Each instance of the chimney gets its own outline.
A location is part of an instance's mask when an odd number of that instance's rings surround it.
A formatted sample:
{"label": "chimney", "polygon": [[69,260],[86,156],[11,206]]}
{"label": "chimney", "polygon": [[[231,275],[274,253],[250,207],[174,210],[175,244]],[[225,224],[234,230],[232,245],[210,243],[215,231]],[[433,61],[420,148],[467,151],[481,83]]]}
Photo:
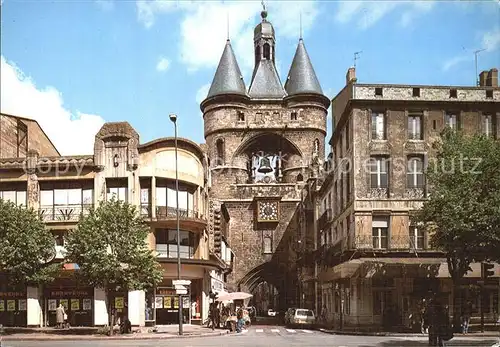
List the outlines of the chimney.
{"label": "chimney", "polygon": [[481,87],[485,87],[487,85],[487,81],[488,71],[482,71],[479,75],[479,86]]}
{"label": "chimney", "polygon": [[347,72],[346,77],[346,85],[350,84],[351,83],[356,83],[357,81],[356,75],[355,73],[355,69],[354,67],[350,67]]}
{"label": "chimney", "polygon": [[493,87],[498,87],[498,69],[494,68],[487,73],[486,84],[486,86]]}

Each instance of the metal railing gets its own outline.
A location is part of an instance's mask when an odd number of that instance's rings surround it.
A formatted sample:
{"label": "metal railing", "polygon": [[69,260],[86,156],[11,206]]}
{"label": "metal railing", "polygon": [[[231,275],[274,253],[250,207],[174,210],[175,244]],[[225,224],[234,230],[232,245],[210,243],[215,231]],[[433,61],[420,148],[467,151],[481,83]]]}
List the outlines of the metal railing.
{"label": "metal railing", "polygon": [[[156,209],[156,218],[159,219],[167,219],[176,218],[177,214],[177,208],[173,207],[163,206],[157,206]],[[182,218],[202,218],[202,214],[197,211],[197,210],[180,208],[178,209],[179,213],[179,217]]]}
{"label": "metal railing", "polygon": [[78,204],[76,205],[51,205],[41,206],[39,209],[39,216],[41,220],[46,221],[78,221],[82,215],[88,215],[90,211],[93,207],[93,204]]}

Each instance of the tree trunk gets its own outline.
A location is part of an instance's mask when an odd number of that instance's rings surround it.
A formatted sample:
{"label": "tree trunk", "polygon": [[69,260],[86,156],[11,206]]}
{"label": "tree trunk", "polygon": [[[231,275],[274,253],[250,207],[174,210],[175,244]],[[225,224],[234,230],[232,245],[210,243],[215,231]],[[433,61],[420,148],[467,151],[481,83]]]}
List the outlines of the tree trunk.
{"label": "tree trunk", "polygon": [[453,331],[457,333],[461,331],[461,323],[460,319],[461,315],[461,292],[460,288],[461,278],[453,278]]}
{"label": "tree trunk", "polygon": [[114,311],[111,298],[110,297],[110,291],[108,290],[106,290],[106,296],[108,311],[108,325],[110,329],[109,332],[109,336],[111,336],[114,334],[114,330],[115,318]]}

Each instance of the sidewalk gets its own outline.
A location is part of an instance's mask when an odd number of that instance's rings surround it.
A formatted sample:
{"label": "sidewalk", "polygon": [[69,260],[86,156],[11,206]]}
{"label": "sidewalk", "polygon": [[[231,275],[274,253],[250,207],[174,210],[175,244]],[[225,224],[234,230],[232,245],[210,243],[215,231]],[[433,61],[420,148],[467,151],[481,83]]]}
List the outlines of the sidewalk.
{"label": "sidewalk", "polygon": [[[339,335],[344,335],[367,336],[383,336],[406,337],[422,337],[427,336],[427,334],[417,333],[404,333],[382,332],[355,331],[341,330],[343,331],[337,330],[333,330],[321,328],[317,328],[316,330],[326,333],[330,334]],[[463,335],[460,333],[455,333],[454,337],[460,337],[464,336],[471,337],[500,337],[500,333],[493,331],[488,331],[484,332],[478,332],[468,333],[467,335]]]}
{"label": "sidewalk", "polygon": [[213,331],[205,327],[194,325],[183,325],[183,335],[178,335],[178,325],[171,326],[158,326],[154,333],[150,327],[149,331],[141,331],[137,328],[132,328],[133,333],[127,334],[121,334],[117,333],[113,336],[109,336],[95,333],[83,334],[77,331],[73,332],[69,331],[66,333],[62,330],[57,330],[52,328],[38,329],[33,332],[24,332],[9,334],[4,334],[0,336],[0,341],[12,341],[19,340],[30,341],[53,340],[131,340],[162,339],[219,336],[228,334],[228,330],[217,329]]}

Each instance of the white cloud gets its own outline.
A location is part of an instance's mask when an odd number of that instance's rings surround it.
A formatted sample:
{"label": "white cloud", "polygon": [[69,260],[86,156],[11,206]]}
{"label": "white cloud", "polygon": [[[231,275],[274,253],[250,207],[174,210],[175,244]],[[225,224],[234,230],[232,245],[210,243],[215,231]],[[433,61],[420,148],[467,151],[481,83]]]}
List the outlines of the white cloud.
{"label": "white cloud", "polygon": [[109,11],[114,9],[114,0],[95,0],[96,4],[100,7],[101,10],[105,11]]}
{"label": "white cloud", "polygon": [[370,2],[366,1],[346,1],[340,2],[335,18],[338,23],[346,24],[352,21],[357,22],[357,26],[363,29],[367,29],[376,23],[389,13],[397,9],[401,9],[403,12],[399,24],[403,26],[407,26],[415,20],[417,16],[430,10],[434,5],[433,0],[423,0],[421,1],[376,1]]}
{"label": "white cloud", "polygon": [[[246,76],[253,67],[254,60],[253,47],[253,30],[257,22],[256,17],[262,9],[260,2],[256,1],[252,2],[194,1],[190,2],[186,1],[171,2],[138,0],[137,3],[138,19],[148,28],[154,24],[158,15],[179,10],[182,14],[180,26],[180,42],[181,62],[185,64],[189,71],[195,71],[201,68],[213,68],[217,65],[223,50],[228,33],[228,17],[229,19],[229,35],[243,75]],[[273,25],[279,37],[299,37],[300,16],[302,12],[302,26],[304,32],[308,31],[314,23],[319,13],[316,1],[279,2],[267,2],[268,12],[268,19]]]}
{"label": "white cloud", "polygon": [[163,72],[169,69],[171,62],[167,58],[161,57],[158,62],[156,66],[156,69],[161,72]]}
{"label": "white cloud", "polygon": [[207,96],[211,85],[212,84],[208,83],[199,88],[196,94],[196,101],[199,105]]}
{"label": "white cloud", "polygon": [[77,154],[89,154],[93,152],[94,137],[104,123],[104,119],[97,115],[88,114],[78,111],[73,113],[64,107],[61,93],[50,85],[41,90],[30,77],[25,75],[15,64],[8,62],[2,55],[1,59],[0,102],[0,111],[6,113],[25,117],[37,120],[40,125],[62,155]]}
{"label": "white cloud", "polygon": [[460,55],[447,60],[443,65],[443,71],[447,71],[453,67],[463,62],[469,61],[473,59],[471,56],[472,55]]}
{"label": "white cloud", "polygon": [[483,46],[482,48],[486,49],[486,51],[491,52],[497,50],[500,46],[500,28],[497,27],[491,31],[484,33],[482,40]]}

